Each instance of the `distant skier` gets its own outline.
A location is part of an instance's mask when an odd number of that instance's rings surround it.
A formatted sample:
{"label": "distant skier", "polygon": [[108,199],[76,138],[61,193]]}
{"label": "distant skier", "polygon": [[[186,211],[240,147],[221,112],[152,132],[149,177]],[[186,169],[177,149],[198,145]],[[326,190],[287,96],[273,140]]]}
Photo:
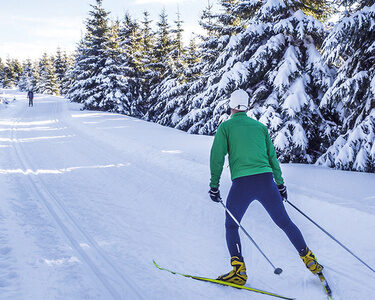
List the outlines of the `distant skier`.
{"label": "distant skier", "polygon": [[[231,94],[229,105],[231,112],[231,118],[219,125],[211,150],[210,163],[211,177],[209,195],[214,202],[220,202],[220,192],[218,188],[226,154],[229,154],[229,164],[231,173],[232,185],[228,195],[226,205],[235,218],[240,222],[250,203],[256,199],[263,205],[272,219],[285,233],[298,252],[308,269],[315,274],[321,271],[323,267],[317,261],[313,253],[309,250],[299,229],[290,219],[282,201],[287,199],[287,193],[277,156],[266,126],[247,116],[246,111],[248,107],[248,94],[243,90],[237,90]],[[238,231],[239,227],[227,213],[225,222],[227,247],[231,256],[231,263],[233,270],[228,273],[218,277],[219,280],[225,281],[241,285],[245,284],[247,279],[246,268],[242,254],[240,239]]]}
{"label": "distant skier", "polygon": [[29,100],[29,108],[31,105],[31,107],[33,106],[33,102],[34,94],[32,90],[30,89],[28,92],[27,96]]}

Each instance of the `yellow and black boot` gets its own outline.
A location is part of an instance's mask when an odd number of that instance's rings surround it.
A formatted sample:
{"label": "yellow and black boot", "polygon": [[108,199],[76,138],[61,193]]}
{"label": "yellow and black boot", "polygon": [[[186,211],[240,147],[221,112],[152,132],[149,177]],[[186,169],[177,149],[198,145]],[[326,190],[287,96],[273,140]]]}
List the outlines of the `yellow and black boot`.
{"label": "yellow and black boot", "polygon": [[300,253],[300,256],[303,261],[308,269],[314,274],[316,274],[322,271],[323,270],[323,266],[318,263],[316,258],[309,248],[306,248],[305,250]]}
{"label": "yellow and black boot", "polygon": [[236,256],[232,256],[234,257],[231,257],[231,265],[233,266],[233,270],[226,274],[222,275],[217,278],[217,280],[219,280],[236,284],[240,285],[244,285],[245,284],[247,279],[246,268],[243,258],[240,258]]}

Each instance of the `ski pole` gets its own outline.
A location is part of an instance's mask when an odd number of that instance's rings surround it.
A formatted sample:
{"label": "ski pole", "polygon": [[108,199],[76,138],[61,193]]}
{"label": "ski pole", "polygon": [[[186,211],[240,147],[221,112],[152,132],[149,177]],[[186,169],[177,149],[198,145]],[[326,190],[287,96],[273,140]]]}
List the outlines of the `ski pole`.
{"label": "ski pole", "polygon": [[220,198],[220,202],[226,211],[239,227],[245,234],[259,251],[274,269],[274,273],[278,275],[282,273],[282,269],[280,268],[276,268],[269,259],[260,248],[254,240],[249,234],[242,226],[229,210]]}
{"label": "ski pole", "polygon": [[356,255],[349,249],[323,228],[314,221],[309,217],[293,204],[288,200],[285,201],[288,203],[295,209],[310,221],[315,225],[327,235],[337,243],[348,252],[352,255],[363,264],[372,271],[375,272],[375,270],[372,268],[366,263]]}

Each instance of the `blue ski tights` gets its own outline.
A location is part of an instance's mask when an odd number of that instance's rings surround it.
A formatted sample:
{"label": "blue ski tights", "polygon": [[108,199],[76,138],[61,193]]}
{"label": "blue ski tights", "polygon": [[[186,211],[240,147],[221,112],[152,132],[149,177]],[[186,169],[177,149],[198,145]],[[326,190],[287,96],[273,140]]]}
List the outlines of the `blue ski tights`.
{"label": "blue ski tights", "polygon": [[[273,173],[264,173],[241,177],[234,179],[227,199],[227,207],[237,220],[240,222],[249,205],[253,200],[257,200],[261,203],[277,226],[281,228],[285,233],[298,252],[306,248],[306,244],[300,231],[294,223],[290,219],[286,211],[277,187],[273,179]],[[241,246],[239,234],[239,227],[227,212],[225,221],[227,245],[231,256],[238,256],[242,257]]]}

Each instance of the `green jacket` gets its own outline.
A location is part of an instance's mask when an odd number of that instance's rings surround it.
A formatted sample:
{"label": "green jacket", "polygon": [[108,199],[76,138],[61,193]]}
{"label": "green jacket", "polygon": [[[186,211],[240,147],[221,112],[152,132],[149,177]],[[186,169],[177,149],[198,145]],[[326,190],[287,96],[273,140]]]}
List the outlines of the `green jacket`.
{"label": "green jacket", "polygon": [[229,163],[232,180],[239,177],[269,172],[273,172],[274,179],[277,185],[284,183],[279,163],[275,151],[274,147],[268,133],[267,127],[255,120],[247,116],[245,112],[237,112],[228,120],[220,124],[217,130],[211,150],[210,161],[211,178],[210,183],[210,187],[218,187],[226,154],[229,154]]}

